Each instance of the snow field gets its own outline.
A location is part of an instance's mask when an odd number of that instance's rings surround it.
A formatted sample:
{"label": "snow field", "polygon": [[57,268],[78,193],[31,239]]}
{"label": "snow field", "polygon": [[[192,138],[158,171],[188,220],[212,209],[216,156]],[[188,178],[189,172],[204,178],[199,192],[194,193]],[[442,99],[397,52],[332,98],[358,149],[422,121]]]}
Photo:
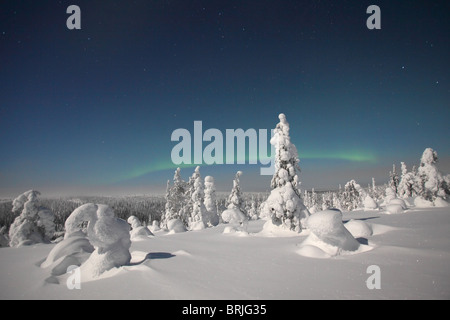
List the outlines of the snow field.
{"label": "snow field", "polygon": [[[356,211],[343,213],[343,224],[359,242],[359,249],[348,255],[326,256],[326,259],[313,259],[297,252],[312,233],[306,232],[279,237],[262,232],[266,220],[249,221],[246,236],[235,233],[224,234],[225,224],[199,231],[170,234],[161,230],[154,232],[155,236],[144,240],[133,241],[130,248],[131,260],[127,265],[107,271],[95,279],[81,279],[81,290],[69,290],[66,285],[67,274],[56,276],[59,284],[46,281],[51,274],[51,267],[42,264],[56,244],[39,244],[27,247],[0,249],[0,271],[1,299],[201,299],[393,299],[448,299],[450,295],[450,237],[448,233],[450,226],[450,212],[445,208],[420,209],[412,208],[404,214],[390,215],[379,212]],[[381,272],[381,290],[369,290],[365,282],[370,275],[366,271],[370,265],[379,265]],[[303,247],[305,252],[317,258],[319,251],[314,247]],[[372,247],[370,251],[360,250],[366,246]],[[370,230],[373,235],[360,237]]]}

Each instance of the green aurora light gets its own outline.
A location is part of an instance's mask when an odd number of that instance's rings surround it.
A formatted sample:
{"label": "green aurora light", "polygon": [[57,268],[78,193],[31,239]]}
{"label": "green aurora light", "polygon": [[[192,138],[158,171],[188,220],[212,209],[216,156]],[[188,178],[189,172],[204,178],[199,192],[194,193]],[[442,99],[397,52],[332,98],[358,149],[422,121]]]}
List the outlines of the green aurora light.
{"label": "green aurora light", "polygon": [[[373,153],[357,151],[348,151],[346,152],[342,151],[340,152],[317,152],[301,153],[300,160],[304,159],[313,160],[337,160],[351,162],[356,162],[377,163],[377,158]],[[194,168],[197,166],[210,166],[207,164],[183,164],[177,165],[170,161],[166,162],[161,161],[159,162],[136,167],[130,171],[108,182],[111,183],[116,183],[137,178],[151,173],[168,170],[174,170],[179,167],[182,169],[185,168]],[[261,160],[265,163],[269,162],[270,157],[257,157],[257,164],[261,164]],[[247,154],[245,164],[249,164],[249,158]],[[211,164],[215,166],[224,164]],[[250,159],[254,160],[254,156]],[[237,161],[234,162],[236,165]],[[225,158],[224,163],[225,165]]]}

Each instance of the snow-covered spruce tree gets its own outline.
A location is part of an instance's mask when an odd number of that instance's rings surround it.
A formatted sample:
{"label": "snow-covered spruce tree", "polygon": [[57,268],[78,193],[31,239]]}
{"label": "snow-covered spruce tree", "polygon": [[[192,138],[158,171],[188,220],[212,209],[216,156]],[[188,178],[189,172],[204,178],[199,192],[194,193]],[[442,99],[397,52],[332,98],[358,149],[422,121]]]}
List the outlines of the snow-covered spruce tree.
{"label": "snow-covered spruce tree", "polygon": [[240,185],[240,177],[243,173],[240,171],[238,171],[233,182],[233,186],[230,194],[228,197],[226,205],[227,209],[223,211],[221,215],[224,222],[235,224],[243,224],[247,219],[247,215],[245,209],[244,201],[241,190]]}
{"label": "snow-covered spruce tree", "polygon": [[362,194],[361,193],[362,188],[356,183],[357,182],[353,179],[346,183],[344,187],[344,191],[342,195],[342,199],[341,204],[342,208],[346,211],[350,211],[354,210],[360,206]]}
{"label": "snow-covered spruce tree", "polygon": [[219,224],[219,217],[217,209],[216,200],[216,192],[215,188],[214,179],[212,176],[206,176],[204,182],[205,188],[204,192],[205,196],[204,200],[204,204],[207,211],[207,220],[204,222],[208,225],[215,226]]}
{"label": "snow-covered spruce tree", "polygon": [[206,208],[204,204],[204,189],[202,179],[200,173],[200,168],[201,167],[197,166],[194,173],[192,177],[193,179],[193,191],[191,196],[192,204],[192,211],[189,226],[191,230],[200,230],[206,228],[207,212]]}
{"label": "snow-covered spruce tree", "polygon": [[22,210],[21,214],[16,218],[10,227],[9,233],[10,243],[10,247],[16,247],[24,245],[30,245],[36,243],[49,242],[53,236],[55,232],[54,214],[48,209],[40,206],[37,198],[40,193],[34,190],[30,190],[13,199],[13,206],[12,211],[15,212]]}
{"label": "snow-covered spruce tree", "polygon": [[275,171],[271,183],[272,192],[262,206],[264,216],[270,216],[273,224],[289,230],[300,232],[304,226],[304,221],[310,214],[308,210],[304,205],[299,192],[299,182],[298,173],[300,172],[298,152],[294,144],[290,142],[289,129],[289,125],[284,114],[279,114],[280,121],[274,130],[274,134],[270,141],[275,149]]}
{"label": "snow-covered spruce tree", "polygon": [[398,175],[396,172],[396,167],[394,163],[393,165],[393,169],[390,173],[389,171],[389,180],[388,185],[391,189],[395,191],[395,194],[398,194],[398,188],[399,182],[400,180]]}
{"label": "snow-covered spruce tree", "polygon": [[249,219],[253,220],[257,220],[258,218],[258,213],[256,201],[253,195],[250,203],[250,207],[248,211],[247,211]]}
{"label": "snow-covered spruce tree", "polygon": [[445,199],[450,195],[450,187],[447,183],[443,176],[439,171],[436,166],[438,160],[438,156],[436,151],[431,148],[426,148],[423,153],[418,171],[418,177],[419,195],[426,200],[430,201],[434,201],[438,197]]}
{"label": "snow-covered spruce tree", "polygon": [[167,223],[169,220],[174,218],[172,198],[171,195],[171,191],[170,180],[167,180],[165,199],[166,203],[165,204],[165,211],[163,216],[161,220],[161,225],[165,228],[167,228]]}
{"label": "snow-covered spruce tree", "polygon": [[407,169],[405,162],[401,162],[401,176],[398,188],[398,193],[399,197],[404,198],[406,198],[411,197],[416,195],[416,177],[414,173],[412,172],[408,172]]}
{"label": "snow-covered spruce tree", "polygon": [[171,188],[168,181],[168,186],[166,192],[166,201],[165,212],[164,217],[160,226],[166,229],[168,228],[168,222],[175,219],[180,220],[187,228],[190,215],[189,210],[185,210],[186,202],[187,204],[186,193],[188,184],[181,178],[180,168],[176,168],[173,179],[173,185]]}

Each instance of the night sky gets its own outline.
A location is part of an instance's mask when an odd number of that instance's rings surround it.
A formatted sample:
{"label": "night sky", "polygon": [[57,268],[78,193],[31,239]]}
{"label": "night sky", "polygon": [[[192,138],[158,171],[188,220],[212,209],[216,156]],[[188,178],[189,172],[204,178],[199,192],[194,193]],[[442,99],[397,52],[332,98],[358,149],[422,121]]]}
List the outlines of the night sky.
{"label": "night sky", "polygon": [[[0,4],[0,195],[14,195],[33,188],[49,194],[66,193],[76,195],[163,191],[175,168],[169,155],[176,144],[169,139],[176,128],[185,128],[192,132],[194,120],[202,120],[204,129],[271,129],[277,124],[279,112],[285,113],[291,127],[291,139],[299,151],[302,188],[335,188],[353,178],[365,187],[373,176],[380,184],[385,182],[394,162],[400,170],[400,161],[405,161],[409,169],[418,163],[424,148],[433,147],[440,157],[439,168],[445,173],[450,172],[449,122],[450,118],[450,1],[275,0],[207,1],[174,0],[164,1],[26,1],[4,0]],[[241,179],[244,192],[269,190],[271,176],[259,176],[260,165],[215,165],[201,167],[202,175],[214,175],[219,190],[230,190],[235,170],[245,171]],[[68,30],[66,8],[73,3],[81,8],[81,30]],[[373,3],[381,8],[381,30],[368,30],[366,8]],[[181,169],[186,180],[193,171],[193,167]]]}

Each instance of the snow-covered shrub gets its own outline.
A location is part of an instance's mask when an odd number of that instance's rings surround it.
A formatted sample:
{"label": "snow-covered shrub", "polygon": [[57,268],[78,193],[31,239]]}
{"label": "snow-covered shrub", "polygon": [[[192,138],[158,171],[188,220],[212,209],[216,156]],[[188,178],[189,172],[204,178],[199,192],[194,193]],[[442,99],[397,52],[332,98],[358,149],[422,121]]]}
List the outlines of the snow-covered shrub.
{"label": "snow-covered shrub", "polygon": [[153,220],[152,224],[149,226],[147,227],[151,230],[149,231],[155,232],[161,230],[159,222],[157,220]]}
{"label": "snow-covered shrub", "polygon": [[392,188],[388,187],[385,191],[386,197],[385,195],[384,204],[386,205],[390,203],[393,199],[396,199],[396,194],[394,190]]}
{"label": "snow-covered shrub", "polygon": [[177,219],[172,219],[167,222],[167,228],[170,233],[178,233],[187,231],[187,230],[184,224],[181,220]]}
{"label": "snow-covered shrub", "polygon": [[389,205],[391,205],[396,204],[401,206],[403,210],[406,210],[408,208],[406,203],[403,199],[397,198],[393,199],[391,199],[388,204]]}
{"label": "snow-covered shrub", "polygon": [[54,215],[49,209],[41,207],[37,198],[40,193],[34,190],[30,190],[13,199],[13,207],[12,211],[15,212],[22,210],[21,214],[16,218],[10,227],[9,233],[10,243],[10,247],[15,247],[50,241],[55,231]]}
{"label": "snow-covered shrub", "polygon": [[346,228],[342,221],[342,213],[338,210],[331,209],[324,211],[318,212],[308,217],[306,221],[307,228],[310,230],[310,234],[301,244],[299,254],[311,256],[311,254],[317,257],[334,256],[338,255],[345,251],[355,251],[359,248],[360,244]]}
{"label": "snow-covered shrub", "polygon": [[364,204],[364,209],[367,210],[374,210],[378,208],[378,205],[373,198],[368,195],[365,196],[363,204]]}
{"label": "snow-covered shrub", "polygon": [[405,212],[402,206],[402,205],[394,203],[395,204],[390,204],[386,205],[386,209],[387,213],[392,214],[397,214]]}
{"label": "snow-covered shrub", "polygon": [[414,199],[414,205],[418,208],[427,208],[434,207],[434,203],[431,201],[427,200],[422,197],[419,196]]}
{"label": "snow-covered shrub", "polygon": [[142,226],[141,222],[139,220],[136,216],[130,216],[127,220],[127,221],[131,226],[130,236],[131,240],[135,240],[139,239],[143,237],[153,236],[153,234],[146,226]]}
{"label": "snow-covered shrub", "polygon": [[434,201],[435,208],[436,207],[448,207],[450,206],[449,202],[448,202],[440,197],[437,197]]}
{"label": "snow-covered shrub", "polygon": [[275,149],[275,172],[272,178],[271,184],[272,190],[268,198],[261,207],[261,215],[272,218],[268,223],[272,223],[277,226],[299,232],[305,227],[302,223],[308,217],[310,213],[303,203],[300,194],[298,172],[300,172],[298,152],[294,144],[290,142],[289,129],[289,125],[284,114],[279,114],[280,121],[274,130],[274,134],[270,141]]}
{"label": "snow-covered shrub", "polygon": [[[130,228],[127,222],[121,219],[115,217],[112,209],[106,205],[89,203],[81,206],[74,210],[65,223],[66,233],[64,241],[74,235],[81,235],[85,234],[90,243],[95,249],[89,257],[81,266],[82,272],[92,277],[96,277],[108,270],[128,264],[131,259],[129,249],[131,245],[130,234]],[[83,229],[84,224],[87,223],[87,227]]]}

